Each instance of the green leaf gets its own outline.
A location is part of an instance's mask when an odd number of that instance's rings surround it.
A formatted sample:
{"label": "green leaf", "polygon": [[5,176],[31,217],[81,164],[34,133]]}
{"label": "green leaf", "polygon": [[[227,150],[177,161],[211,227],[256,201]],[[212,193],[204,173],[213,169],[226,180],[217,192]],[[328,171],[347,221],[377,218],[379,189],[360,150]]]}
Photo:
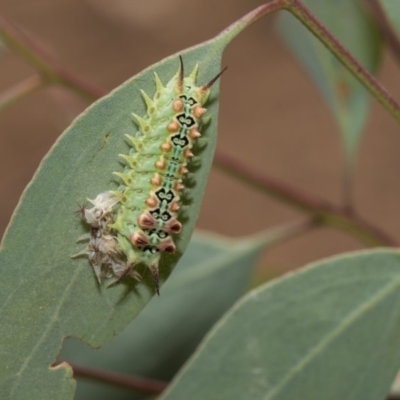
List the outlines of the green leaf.
{"label": "green leaf", "polygon": [[352,399],[375,400],[384,399],[400,365],[400,253],[391,249],[355,253],[329,259],[277,280],[251,292],[228,312],[214,328],[163,396],[163,400],[198,399],[273,400],[301,399],[314,400],[348,400]]}
{"label": "green leaf", "polygon": [[[91,350],[76,338],[68,339],[64,344],[60,359],[80,365],[128,374],[169,381],[215,322],[247,289],[250,276],[258,256],[264,244],[275,239],[274,234],[243,240],[229,240],[214,236],[196,234],[173,274],[163,287],[161,298],[154,298],[138,317],[116,338],[107,346],[99,350]],[[103,385],[83,379],[79,380],[75,399],[134,399],[131,391]],[[134,398],[143,398],[139,394]]]}
{"label": "green leaf", "polygon": [[[358,146],[360,135],[365,124],[369,108],[369,96],[367,91],[323,45],[296,19],[291,15],[285,13],[279,16],[278,29],[280,34],[293,52],[297,56],[316,83],[331,109],[339,125],[347,152],[348,162],[352,163]],[[370,72],[376,72],[381,60],[381,54],[382,42],[376,26],[363,9],[358,0],[304,0],[304,4],[311,9],[318,18]]]}
{"label": "green leaf", "polygon": [[400,36],[400,3],[396,1],[390,0],[379,0],[379,2],[382,6],[389,21],[391,25],[394,29],[398,36]]}
{"label": "green leaf", "polygon": [[[129,151],[125,135],[137,131],[131,119],[131,112],[144,116],[145,108],[139,89],[143,89],[151,96],[155,91],[153,72],[157,72],[165,84],[178,70],[178,55],[173,55],[140,73],[94,104],[73,123],[59,139],[45,159],[25,192],[2,244],[0,259],[1,274],[0,290],[1,318],[0,331],[0,399],[29,399],[72,398],[75,386],[70,369],[65,366],[50,368],[56,357],[66,336],[76,336],[95,347],[102,346],[125,328],[153,296],[153,286],[150,274],[144,270],[144,280],[137,284],[131,280],[111,288],[99,287],[87,260],[69,258],[83,247],[75,242],[86,230],[74,215],[78,202],[82,202],[86,197],[93,198],[100,192],[118,187],[111,172],[123,170],[117,155]],[[161,264],[161,281],[165,280],[188,244],[199,210],[212,161],[217,136],[218,82],[212,88],[208,111],[211,121],[202,133],[208,140],[206,148],[201,153],[201,165],[194,174],[196,185],[191,191],[192,202],[188,211],[188,220],[180,237],[177,253]],[[181,53],[186,71],[190,71],[199,62],[198,83],[206,83],[220,71],[221,54],[226,42],[218,38]]]}

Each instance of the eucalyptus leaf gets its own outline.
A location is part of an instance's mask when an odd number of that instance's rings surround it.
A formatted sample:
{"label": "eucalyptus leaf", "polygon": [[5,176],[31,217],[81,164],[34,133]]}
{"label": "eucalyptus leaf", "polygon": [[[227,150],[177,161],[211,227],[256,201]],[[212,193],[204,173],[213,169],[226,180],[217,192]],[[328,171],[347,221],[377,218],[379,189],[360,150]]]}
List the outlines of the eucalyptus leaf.
{"label": "eucalyptus leaf", "polygon": [[[194,236],[186,252],[178,264],[173,274],[163,287],[161,298],[153,298],[146,308],[125,330],[108,345],[98,350],[91,349],[75,338],[67,339],[63,347],[60,359],[79,365],[127,374],[169,381],[215,322],[247,289],[250,277],[258,256],[264,245],[274,241],[274,233],[263,236],[239,240],[230,240],[213,235],[198,234]],[[78,379],[77,393],[75,399],[107,399],[120,400],[146,397],[141,394],[83,379]]]}
{"label": "eucalyptus leaf", "polygon": [[391,25],[394,29],[398,36],[400,36],[400,4],[398,1],[388,0],[379,0],[379,2],[382,6]]}
{"label": "eucalyptus leaf", "polygon": [[400,252],[392,250],[375,250],[344,255],[322,261],[263,286],[251,292],[241,300],[223,317],[209,334],[163,396],[162,400],[198,399],[273,400],[301,399],[314,400],[351,400],[355,399],[372,400],[384,399],[400,365]]}
{"label": "eucalyptus leaf", "polygon": [[[352,162],[356,152],[362,130],[365,124],[369,108],[369,95],[367,91],[346,69],[297,19],[285,12],[278,17],[278,31],[291,50],[301,62],[315,82],[329,105],[339,125],[347,152],[348,162]],[[304,3],[317,17],[361,63],[366,69],[375,74],[381,60],[382,41],[377,28],[358,0],[304,0]]]}
{"label": "eucalyptus leaf", "polygon": [[[75,386],[70,369],[64,365],[51,369],[65,336],[77,336],[94,347],[102,346],[125,328],[153,296],[154,292],[150,274],[143,268],[144,281],[137,283],[132,279],[110,288],[98,285],[86,258],[71,260],[71,256],[81,250],[83,245],[75,242],[87,230],[74,214],[78,203],[101,192],[117,188],[118,184],[111,172],[123,170],[117,154],[128,152],[125,134],[135,134],[137,129],[131,117],[132,111],[141,116],[145,114],[145,106],[140,93],[141,88],[151,96],[155,93],[154,72],[158,74],[164,83],[168,82],[178,69],[179,62],[178,55],[182,56],[186,71],[191,71],[198,62],[199,66],[198,83],[208,83],[220,70],[220,58],[226,41],[218,38],[169,57],[140,73],[94,104],[78,117],[60,138],[43,161],[33,179],[25,191],[2,243],[0,262],[2,277],[0,284],[1,323],[0,328],[0,399],[68,399],[73,397]],[[187,213],[187,219],[174,255],[164,259],[161,265],[161,282],[166,279],[188,244],[199,210],[212,161],[217,135],[218,84],[213,85],[207,108],[211,121],[202,132],[208,143],[201,155],[201,165],[194,173],[195,185],[190,194],[192,202]]]}

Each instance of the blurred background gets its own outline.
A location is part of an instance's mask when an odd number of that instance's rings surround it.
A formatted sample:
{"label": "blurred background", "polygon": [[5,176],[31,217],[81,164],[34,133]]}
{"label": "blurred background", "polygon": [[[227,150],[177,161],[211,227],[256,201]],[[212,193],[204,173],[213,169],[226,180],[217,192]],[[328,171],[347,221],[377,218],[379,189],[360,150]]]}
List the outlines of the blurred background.
{"label": "blurred background", "polygon": [[[230,66],[221,83],[219,134],[219,148],[245,162],[251,167],[339,205],[342,199],[343,149],[337,126],[316,88],[275,32],[274,15],[262,19],[238,37],[228,48],[224,55],[223,64]],[[100,88],[109,91],[146,67],[169,55],[213,37],[230,24],[263,2],[259,0],[229,0],[229,7],[225,1],[146,0],[113,0],[112,5],[106,0],[14,0],[1,2],[0,13],[17,24],[64,66]],[[88,104],[63,88],[48,88],[28,96],[0,114],[0,232],[2,236],[21,194],[41,161],[59,135]],[[361,145],[355,177],[355,205],[361,215],[382,228],[400,241],[400,182],[398,178],[400,139],[398,124],[374,100]],[[214,168],[211,174],[198,224],[199,228],[238,237],[301,218],[302,214],[243,185]],[[339,252],[363,248],[362,244],[343,233],[325,228],[320,228],[272,249],[260,260],[259,277],[269,276]],[[0,53],[0,92],[32,75],[34,71],[19,57],[4,49]],[[400,99],[399,69],[392,55],[386,49],[379,78],[396,98]]]}

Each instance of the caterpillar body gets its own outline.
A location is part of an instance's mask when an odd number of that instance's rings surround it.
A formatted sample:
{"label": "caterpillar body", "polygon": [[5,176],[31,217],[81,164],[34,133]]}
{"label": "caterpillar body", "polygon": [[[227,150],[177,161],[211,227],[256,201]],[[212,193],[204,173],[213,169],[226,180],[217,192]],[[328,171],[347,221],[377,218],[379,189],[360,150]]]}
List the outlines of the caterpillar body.
{"label": "caterpillar body", "polygon": [[226,69],[222,71],[208,83],[202,86],[196,86],[197,64],[189,76],[185,77],[182,58],[178,57],[180,61],[178,71],[164,87],[156,72],[155,77],[156,92],[152,100],[145,92],[141,91],[147,110],[147,115],[143,117],[133,114],[139,128],[139,134],[135,137],[126,135],[132,147],[128,154],[120,154],[126,165],[124,172],[114,172],[123,182],[117,190],[100,193],[94,200],[89,200],[93,207],[82,206],[79,212],[90,228],[90,232],[78,240],[90,240],[85,249],[75,256],[85,255],[89,258],[99,283],[103,277],[115,277],[114,284],[129,275],[140,281],[141,277],[134,266],[144,264],[149,268],[152,274],[157,294],[159,294],[159,264],[162,253],[173,254],[176,249],[174,238],[182,231],[182,224],[179,220],[182,192],[184,188],[194,144],[199,137],[206,110],[203,106],[207,102],[211,87]]}

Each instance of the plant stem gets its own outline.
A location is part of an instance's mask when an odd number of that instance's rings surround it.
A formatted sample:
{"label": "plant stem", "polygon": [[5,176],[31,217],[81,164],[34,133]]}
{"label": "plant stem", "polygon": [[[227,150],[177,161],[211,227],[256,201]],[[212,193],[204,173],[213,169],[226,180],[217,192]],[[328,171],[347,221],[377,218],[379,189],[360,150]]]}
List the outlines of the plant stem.
{"label": "plant stem", "polygon": [[129,389],[147,393],[160,394],[167,387],[167,383],[165,382],[117,373],[109,371],[102,370],[84,367],[68,362],[68,363],[72,368],[75,376],[85,378],[120,387],[124,387]]}
{"label": "plant stem", "polygon": [[385,11],[379,0],[364,0],[370,10],[371,14],[375,21],[378,25],[391,49],[396,57],[400,60],[400,39],[392,25],[388,19]]}
{"label": "plant stem", "polygon": [[259,232],[255,234],[242,239],[242,242],[249,241],[253,247],[254,245],[254,241],[258,241],[262,246],[266,246],[269,248],[276,245],[287,242],[289,240],[301,234],[303,234],[313,229],[322,226],[319,220],[312,217],[308,217],[273,228],[269,228],[263,231]]}
{"label": "plant stem", "polygon": [[227,44],[240,33],[262,17],[280,9],[285,9],[291,13],[301,21],[337,58],[360,82],[387,110],[396,120],[400,122],[400,105],[372,74],[367,71],[351,54],[325,27],[304,5],[301,0],[273,0],[252,11],[223,31],[218,37]]}
{"label": "plant stem", "polygon": [[400,105],[369,71],[363,67],[351,54],[325,27],[304,5],[301,0],[284,0],[287,10],[300,20],[337,58],[386,109],[400,123]]}
{"label": "plant stem", "polygon": [[285,8],[285,0],[273,0],[258,7],[241,18],[222,31],[217,37],[224,42],[228,44],[238,35],[244,30],[259,19],[264,16],[281,9]]}
{"label": "plant stem", "polygon": [[93,101],[104,94],[104,93],[71,73],[55,62],[49,55],[45,54],[33,40],[15,25],[0,15],[0,36],[2,40],[8,47],[21,56],[40,73],[44,82],[52,84],[61,84],[89,101]]}
{"label": "plant stem", "polygon": [[238,160],[224,153],[217,151],[215,155],[214,162],[216,166],[230,175],[263,192],[281,201],[294,207],[311,216],[318,222],[325,225],[342,230],[356,237],[361,241],[371,246],[397,246],[396,241],[376,227],[365,221],[356,215],[348,213],[345,208],[338,207],[322,199],[306,194],[295,188],[251,169],[246,165]]}
{"label": "plant stem", "polygon": [[34,75],[8,89],[0,94],[0,111],[15,103],[16,101],[25,96],[32,93],[37,90],[45,86],[46,82],[42,78],[40,75]]}

